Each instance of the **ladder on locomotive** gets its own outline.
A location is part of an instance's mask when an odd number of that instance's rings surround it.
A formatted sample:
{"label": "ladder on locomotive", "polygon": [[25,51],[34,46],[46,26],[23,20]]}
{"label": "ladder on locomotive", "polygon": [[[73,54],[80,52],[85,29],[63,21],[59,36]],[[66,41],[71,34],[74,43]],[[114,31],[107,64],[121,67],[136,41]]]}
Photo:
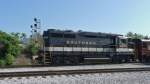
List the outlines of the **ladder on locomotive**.
{"label": "ladder on locomotive", "polygon": [[46,65],[50,65],[52,62],[52,52],[50,51],[44,51],[44,64]]}

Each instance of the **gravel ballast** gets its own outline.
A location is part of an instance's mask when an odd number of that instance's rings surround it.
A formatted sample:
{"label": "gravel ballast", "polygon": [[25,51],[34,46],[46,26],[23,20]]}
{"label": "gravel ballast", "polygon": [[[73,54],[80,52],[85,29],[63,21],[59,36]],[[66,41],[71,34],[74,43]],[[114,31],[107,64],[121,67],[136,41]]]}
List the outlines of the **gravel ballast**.
{"label": "gravel ballast", "polygon": [[47,76],[41,77],[43,76],[31,77],[21,77],[17,78],[19,77],[8,78],[0,79],[0,84],[150,84],[150,71],[144,71],[140,72],[130,72],[108,73],[102,73],[88,74],[84,74],[68,75],[58,75],[60,76],[56,75]]}

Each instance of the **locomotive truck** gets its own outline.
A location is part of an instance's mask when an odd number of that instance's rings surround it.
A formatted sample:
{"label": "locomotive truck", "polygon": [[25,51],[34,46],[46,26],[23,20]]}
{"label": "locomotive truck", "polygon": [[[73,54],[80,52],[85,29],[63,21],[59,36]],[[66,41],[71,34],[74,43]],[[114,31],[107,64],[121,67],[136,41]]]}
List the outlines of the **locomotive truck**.
{"label": "locomotive truck", "polygon": [[43,35],[44,41],[44,47],[43,49],[44,53],[43,60],[44,64],[48,65],[49,64],[80,64],[85,63],[89,64],[96,63],[101,63],[110,62],[115,63],[134,62],[148,62],[150,59],[150,40],[145,40],[128,38],[123,36],[124,35],[107,33],[95,32],[80,31],[76,32],[71,30],[64,30],[50,29],[46,30],[48,31],[44,31]]}

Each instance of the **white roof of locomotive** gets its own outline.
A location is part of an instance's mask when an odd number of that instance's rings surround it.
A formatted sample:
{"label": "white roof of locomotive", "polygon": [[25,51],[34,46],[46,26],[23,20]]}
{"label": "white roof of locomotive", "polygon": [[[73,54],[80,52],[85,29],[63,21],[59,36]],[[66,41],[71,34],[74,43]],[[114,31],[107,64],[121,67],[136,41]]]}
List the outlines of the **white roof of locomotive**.
{"label": "white roof of locomotive", "polygon": [[130,37],[122,36],[117,36],[122,39],[126,39]]}
{"label": "white roof of locomotive", "polygon": [[140,41],[149,42],[150,42],[150,39],[143,39]]}

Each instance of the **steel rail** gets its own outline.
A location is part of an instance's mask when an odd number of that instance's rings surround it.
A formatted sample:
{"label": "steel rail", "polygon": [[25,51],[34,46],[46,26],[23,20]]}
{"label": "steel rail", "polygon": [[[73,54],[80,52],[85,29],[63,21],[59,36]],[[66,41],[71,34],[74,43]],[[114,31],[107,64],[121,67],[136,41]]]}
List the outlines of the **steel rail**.
{"label": "steel rail", "polygon": [[[98,64],[94,64],[88,63],[90,64],[86,63],[88,64],[83,64],[71,65],[72,64],[68,65],[63,64],[65,65],[61,64],[63,65],[51,65],[53,64],[49,65],[18,65],[4,66],[0,67],[0,69],[4,69],[7,68],[5,69],[10,68],[28,68],[41,67],[53,67],[66,66],[81,66],[86,65],[84,66],[93,65],[109,65],[107,64],[112,65],[118,65],[120,64],[112,63],[106,63]],[[139,64],[141,63],[133,62],[131,63],[122,63],[125,64]],[[143,65],[150,65],[150,63],[144,64],[143,62]]]}
{"label": "steel rail", "polygon": [[9,77],[22,77],[37,76],[41,76],[56,75],[66,75],[79,74],[83,74],[98,73],[108,73],[123,72],[133,72],[146,71],[150,71],[150,70],[149,66],[147,69],[147,67],[145,68],[120,68],[106,69],[89,69],[75,70],[63,70],[49,71],[30,71],[26,72],[28,71],[24,72],[4,72],[0,73],[0,78]]}

